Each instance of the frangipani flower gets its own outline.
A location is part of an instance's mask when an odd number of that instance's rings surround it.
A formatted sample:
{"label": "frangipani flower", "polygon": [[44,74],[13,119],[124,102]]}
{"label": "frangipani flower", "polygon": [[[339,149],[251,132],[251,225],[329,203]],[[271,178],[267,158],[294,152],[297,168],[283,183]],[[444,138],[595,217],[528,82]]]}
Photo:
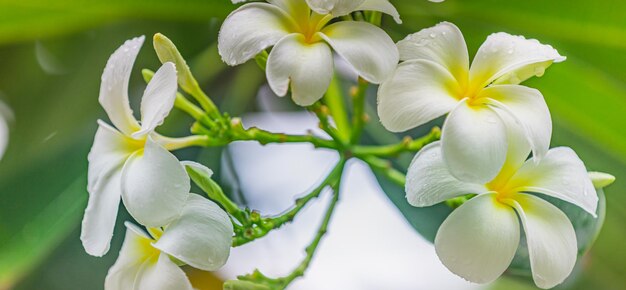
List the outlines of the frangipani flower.
{"label": "frangipani flower", "polygon": [[192,286],[185,274],[177,265],[178,261],[199,269],[207,271],[215,271],[225,264],[229,255],[233,232],[233,227],[227,214],[216,204],[195,194],[191,194],[180,217],[162,230],[161,228],[148,228],[150,236],[141,229],[130,223],[126,223],[127,230],[125,240],[116,263],[111,267],[105,281],[105,290],[193,290]]}
{"label": "frangipani flower", "polygon": [[[390,76],[399,61],[398,51],[390,37],[381,29],[369,23],[352,21],[341,21],[327,25],[336,15],[314,13],[304,0],[270,0],[269,3],[247,3],[230,14],[224,22],[219,34],[218,43],[219,52],[225,62],[230,65],[236,65],[246,62],[268,47],[273,46],[267,61],[266,74],[270,87],[278,96],[285,96],[290,86],[293,100],[299,105],[305,106],[311,105],[322,97],[328,88],[333,74],[333,61],[331,48],[350,63],[362,78],[373,83],[380,83]],[[335,1],[343,5],[353,1]]]}
{"label": "frangipani flower", "polygon": [[83,220],[81,238],[86,252],[95,256],[102,256],[108,251],[121,197],[130,214],[141,224],[151,227],[158,227],[168,224],[179,216],[189,195],[190,181],[185,170],[174,155],[167,151],[177,149],[184,145],[184,139],[166,138],[154,132],[155,128],[160,125],[172,109],[177,89],[177,79],[175,67],[172,63],[166,63],[157,71],[145,90],[141,105],[141,123],[135,119],[129,106],[128,87],[132,66],[144,40],[143,36],[127,41],[112,54],[103,73],[99,101],[116,128],[111,127],[102,121],[98,121],[99,125],[89,156],[88,181],[89,201]]}
{"label": "frangipani flower", "polygon": [[451,175],[444,162],[442,154],[442,144],[438,142],[429,145],[416,155],[408,170],[406,187],[407,199],[411,205],[419,207],[429,206],[455,197],[470,193],[478,194],[451,213],[438,230],[435,240],[436,251],[443,264],[452,272],[472,282],[489,283],[501,275],[508,267],[514,256],[520,240],[520,219],[526,236],[534,282],[541,288],[550,288],[562,282],[571,272],[575,264],[577,255],[577,241],[573,226],[565,214],[556,207],[530,192],[543,194],[564,200],[580,207],[595,217],[598,197],[582,161],[570,148],[562,147],[550,149],[541,161],[534,158],[524,161],[530,152],[522,137],[512,143],[506,163],[497,177],[487,183],[461,181]]}
{"label": "frangipani flower", "polygon": [[500,33],[491,34],[479,49],[470,68],[467,48],[462,34],[454,24],[444,22],[409,36],[397,44],[402,62],[392,77],[380,86],[378,94],[378,112],[381,122],[388,130],[396,132],[403,131],[416,127],[443,115],[449,113],[442,132],[442,147],[444,159],[454,177],[462,180],[486,182],[494,178],[504,164],[508,146],[505,120],[521,124],[537,160],[543,157],[549,148],[552,126],[549,110],[541,93],[537,90],[518,84],[533,76],[541,76],[546,68],[554,62],[559,62],[566,59],[550,46],[541,44],[536,40]]}

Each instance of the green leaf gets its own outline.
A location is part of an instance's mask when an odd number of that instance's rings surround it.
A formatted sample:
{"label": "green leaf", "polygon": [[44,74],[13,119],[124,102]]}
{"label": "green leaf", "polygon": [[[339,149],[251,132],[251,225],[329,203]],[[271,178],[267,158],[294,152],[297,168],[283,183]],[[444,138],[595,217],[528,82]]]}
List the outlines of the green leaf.
{"label": "green leaf", "polygon": [[55,1],[37,0],[27,0],[23,1],[0,1],[0,43],[5,43],[35,39],[75,32],[103,24],[138,18],[144,19],[190,21],[203,22],[213,17],[223,18],[236,7],[230,1],[220,0],[194,0],[182,2],[176,1],[122,0],[94,1],[62,0]]}

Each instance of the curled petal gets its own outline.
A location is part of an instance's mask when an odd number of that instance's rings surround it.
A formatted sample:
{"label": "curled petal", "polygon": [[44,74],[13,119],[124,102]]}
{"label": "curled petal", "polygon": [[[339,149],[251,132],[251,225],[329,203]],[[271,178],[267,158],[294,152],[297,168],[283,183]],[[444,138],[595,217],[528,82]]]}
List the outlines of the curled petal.
{"label": "curled petal", "polygon": [[393,75],[378,88],[378,115],[385,128],[393,132],[399,132],[408,130],[424,124],[451,111],[459,102],[454,96],[460,89],[457,82],[451,74],[441,66],[433,62],[425,60],[417,60],[401,63]]}
{"label": "curled petal", "polygon": [[565,147],[559,147],[549,150],[545,157],[537,162],[534,157],[528,160],[509,181],[508,187],[520,191],[538,192],[558,198],[578,206],[594,216],[596,216],[596,211],[598,203],[598,196],[585,167],[582,161],[572,149]]}
{"label": "curled petal", "polygon": [[449,199],[466,194],[473,193],[477,194],[486,192],[487,190],[484,185],[463,182],[458,180],[449,173],[441,154],[441,146],[440,142],[435,142],[426,146],[415,156],[408,169],[405,189],[408,202],[412,205],[419,207],[430,206]]}
{"label": "curled petal", "polygon": [[397,48],[390,37],[380,28],[368,23],[351,21],[342,21],[330,25],[326,27],[321,31],[320,36],[342,57],[353,66],[361,77],[370,82],[379,84],[391,76],[397,65],[399,60],[399,56]]}
{"label": "curled petal", "polygon": [[420,30],[419,32],[412,34],[397,43],[400,55],[400,59],[404,61],[409,60],[416,60],[420,59],[432,61],[441,65],[449,71],[456,79],[461,84],[465,84],[468,78],[469,64],[469,59],[467,47],[463,36],[458,27],[451,23],[447,22],[443,22],[432,27]]}
{"label": "curled petal", "polygon": [[177,81],[176,68],[172,62],[165,62],[155,74],[147,86],[142,99],[141,108],[142,121],[141,122],[141,130],[132,134],[133,138],[139,138],[153,131],[158,126],[162,124],[165,118],[173,108],[176,96],[177,88]]}
{"label": "curled petal", "polygon": [[290,82],[293,101],[299,105],[304,106],[309,106],[321,99],[328,88],[333,75],[333,62],[331,50],[326,43],[320,42],[312,44],[307,44],[302,34],[292,34],[285,37],[278,42],[272,50],[268,58],[267,65],[267,77],[270,86],[275,93],[280,96],[284,96],[287,92]]}
{"label": "curled petal", "polygon": [[336,17],[346,15],[354,11],[358,10],[357,8],[367,0],[306,0],[307,3],[312,10],[320,14],[331,14]]}
{"label": "curled petal", "polygon": [[218,49],[223,61],[230,65],[237,65],[246,62],[268,47],[273,45],[283,37],[288,34],[294,24],[292,19],[288,16],[284,10],[274,5],[266,3],[249,3],[232,12],[225,20],[220,30],[218,38]]}
{"label": "curled petal", "polygon": [[127,41],[111,55],[103,72],[101,82],[99,101],[109,117],[112,123],[124,134],[129,135],[138,130],[140,127],[134,116],[129,104],[128,89],[129,81],[133,65],[145,38],[142,36]]}
{"label": "curled petal", "polygon": [[89,199],[82,223],[81,234],[81,240],[87,253],[94,256],[102,256],[108,252],[118,211],[121,192],[121,174],[123,165],[128,157],[139,148],[136,141],[127,137],[103,122],[99,120],[99,127],[95,137],[94,143],[88,156],[89,163],[88,174],[88,185]]}
{"label": "curled petal", "polygon": [[522,222],[526,234],[532,274],[535,284],[541,288],[546,289],[551,288],[563,282],[570,274],[575,266],[577,255],[577,243],[575,231],[571,223],[565,214],[553,205],[535,196],[525,194],[521,194],[516,197],[513,203]]}
{"label": "curled petal", "polygon": [[468,105],[467,100],[463,100],[447,117],[442,130],[442,148],[443,157],[452,175],[461,180],[474,183],[487,183],[497,176],[503,166],[506,159],[508,146],[506,128],[503,121],[493,109],[483,105]]}
{"label": "curled petal", "polygon": [[148,227],[161,227],[166,225],[178,218],[183,209],[189,195],[190,181],[184,168],[173,154],[148,138],[145,145],[145,149],[134,154],[130,157],[124,166],[122,176],[122,197],[125,205],[131,215],[139,222]]}
{"label": "curled petal", "polygon": [[482,88],[495,81],[497,83],[518,84],[533,76],[542,76],[546,68],[554,62],[560,62],[566,60],[552,46],[542,44],[534,39],[526,39],[522,36],[516,36],[501,32],[490,35],[479,49],[471,66],[470,73],[470,79],[471,83],[478,87]]}
{"label": "curled petal", "polygon": [[516,123],[520,124],[531,147],[534,156],[539,160],[545,155],[549,148],[552,131],[552,123],[549,110],[541,92],[535,89],[518,85],[496,85],[486,88],[481,92],[481,96],[487,97],[490,104],[509,114]]}
{"label": "curled petal", "polygon": [[376,11],[384,13],[389,15],[393,17],[396,23],[401,24],[402,21],[398,12],[396,8],[387,0],[364,0],[355,10],[362,11]]}
{"label": "curled petal", "polygon": [[191,194],[180,218],[170,224],[166,229],[163,235],[154,246],[164,252],[196,268],[208,271],[215,271],[225,264],[229,256],[233,233],[233,226],[227,214],[215,203],[207,199],[195,194]]}
{"label": "curled petal", "polygon": [[156,261],[150,260],[143,264],[141,271],[138,275],[133,289],[138,290],[193,290],[192,286],[183,270],[176,265],[167,255],[162,252]]}
{"label": "curled petal", "polygon": [[482,194],[471,199],[452,212],[439,228],[435,241],[435,247],[437,254],[444,265],[452,272],[471,282],[480,283],[488,283],[493,281],[501,275],[509,266],[518,247],[520,236],[519,222],[514,210],[509,206],[498,202],[495,194]]}

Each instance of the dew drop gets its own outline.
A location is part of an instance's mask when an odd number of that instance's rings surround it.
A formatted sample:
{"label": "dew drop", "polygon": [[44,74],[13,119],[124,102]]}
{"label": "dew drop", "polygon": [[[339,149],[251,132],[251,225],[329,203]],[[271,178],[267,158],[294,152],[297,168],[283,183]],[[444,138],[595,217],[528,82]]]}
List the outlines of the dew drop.
{"label": "dew drop", "polygon": [[432,38],[436,38],[436,34],[435,33],[431,33],[428,35]]}
{"label": "dew drop", "polygon": [[545,72],[545,68],[542,67],[542,66],[538,66],[534,68],[534,70],[535,76],[539,77],[543,76]]}

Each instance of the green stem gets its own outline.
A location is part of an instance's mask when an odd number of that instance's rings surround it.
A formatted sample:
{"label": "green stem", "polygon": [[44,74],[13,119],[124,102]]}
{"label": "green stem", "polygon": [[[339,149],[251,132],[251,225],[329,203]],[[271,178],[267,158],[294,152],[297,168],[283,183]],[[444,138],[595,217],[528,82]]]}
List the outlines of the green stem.
{"label": "green stem", "polygon": [[339,80],[337,75],[335,74],[332,79],[329,88],[327,92],[324,96],[324,101],[330,110],[330,114],[332,117],[337,128],[339,134],[343,141],[347,141],[350,137],[350,124],[348,119],[344,96],[342,92],[340,80]]}
{"label": "green stem", "polygon": [[372,170],[376,171],[382,174],[391,181],[403,187],[405,186],[406,180],[406,175],[393,167],[390,161],[373,156],[365,156],[360,159],[369,165]]}
{"label": "green stem", "polygon": [[285,224],[291,222],[311,200],[318,198],[325,188],[329,186],[335,187],[339,184],[345,163],[345,159],[342,158],[339,162],[322,182],[314,190],[300,198],[297,199],[294,207],[279,216],[267,218],[263,218],[242,231],[241,235],[237,235],[233,240],[233,247],[237,247],[255,240],[264,236],[273,230],[279,228]]}
{"label": "green stem", "polygon": [[354,156],[359,157],[373,156],[382,157],[394,157],[404,152],[416,152],[420,150],[425,146],[440,139],[441,131],[438,127],[434,127],[429,134],[414,140],[407,136],[400,143],[388,145],[376,146],[363,146],[357,145],[352,147],[352,152]]}
{"label": "green stem", "polygon": [[204,92],[199,86],[194,86],[188,93],[194,97],[207,114],[213,118],[217,118],[217,119],[221,118],[220,112],[217,107],[214,103]]}
{"label": "green stem", "polygon": [[339,134],[336,128],[335,128],[330,124],[329,117],[330,112],[327,106],[322,105],[318,102],[308,109],[313,112],[317,117],[320,123],[319,127],[329,135],[335,142],[335,144],[340,146],[335,146],[335,148],[339,147],[343,149],[347,146]]}
{"label": "green stem", "polygon": [[254,127],[245,130],[242,126],[235,124],[231,135],[232,139],[231,141],[256,141],[264,145],[271,143],[309,143],[318,148],[323,148],[336,149],[337,145],[332,141],[316,137],[310,134],[308,135],[292,135],[280,133],[275,133],[267,131]]}
{"label": "green stem", "polygon": [[339,199],[339,187],[340,183],[338,182],[333,188],[333,197],[330,203],[326,212],[323,220],[312,243],[305,249],[306,255],[304,259],[294,271],[286,277],[282,279],[285,288],[293,281],[297,278],[303,276],[305,272],[308,268],[319,246],[321,240],[327,232],[328,226],[333,214]]}
{"label": "green stem", "polygon": [[357,87],[352,94],[353,100],[353,129],[351,139],[351,144],[357,144],[359,141],[366,121],[368,117],[365,113],[365,96],[369,83],[363,79],[359,78]]}

